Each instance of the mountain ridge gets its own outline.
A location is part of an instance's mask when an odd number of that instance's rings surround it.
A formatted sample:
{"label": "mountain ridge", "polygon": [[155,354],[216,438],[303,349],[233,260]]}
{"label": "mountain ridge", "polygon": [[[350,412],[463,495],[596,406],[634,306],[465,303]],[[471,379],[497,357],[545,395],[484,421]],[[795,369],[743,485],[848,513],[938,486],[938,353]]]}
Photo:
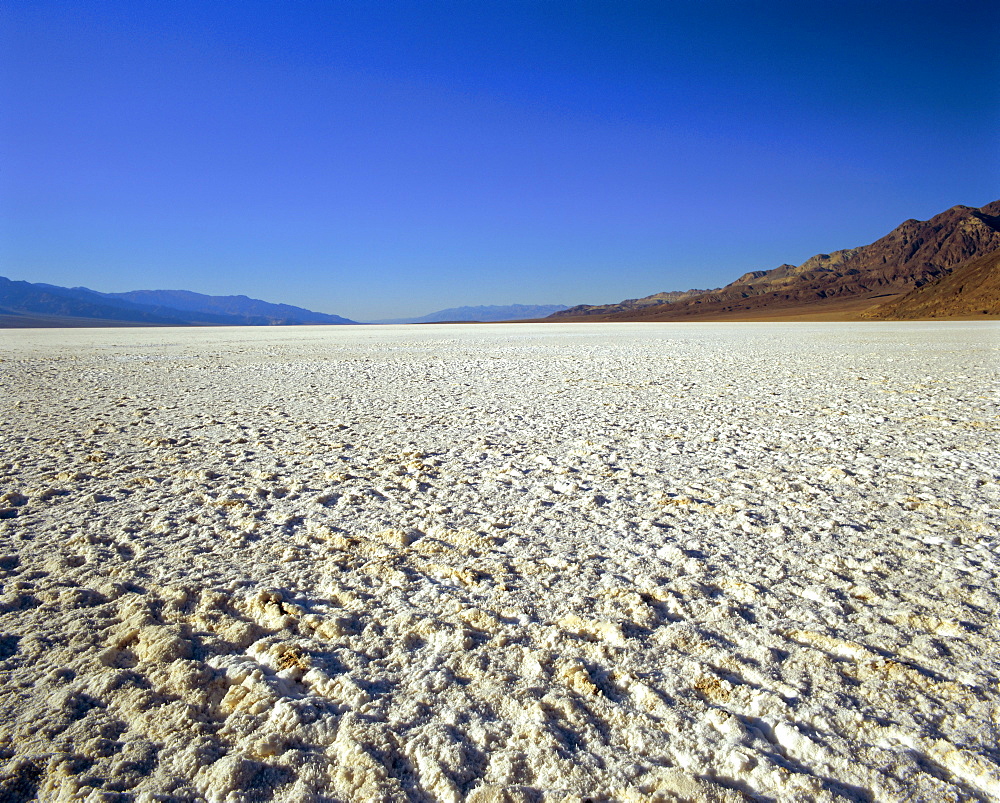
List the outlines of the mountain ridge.
{"label": "mountain ridge", "polygon": [[[810,310],[833,316],[838,303],[848,315],[860,314],[867,307],[880,306],[879,298],[902,295],[920,287],[938,282],[966,261],[1000,249],[1000,199],[980,208],[957,205],[924,221],[908,219],[872,244],[815,255],[798,266],[785,264],[768,271],[749,271],[724,287],[712,290],[657,294],[641,299],[567,310],[550,316],[546,321],[591,320],[682,320],[710,317],[722,319],[742,316],[761,317],[769,313],[808,315]],[[938,286],[941,292],[950,292],[948,283]],[[980,309],[992,310],[996,306],[988,304]]]}
{"label": "mountain ridge", "polygon": [[39,326],[73,326],[76,320],[80,326],[91,326],[98,320],[109,326],[132,325],[173,326],[206,325],[342,325],[356,323],[348,319],[282,304],[276,304],[242,296],[210,296],[189,291],[132,291],[124,293],[103,293],[83,287],[66,288],[55,285],[12,280],[0,276],[0,327],[32,325]]}
{"label": "mountain ridge", "polygon": [[[573,321],[765,320],[770,317],[830,320],[1000,316],[1000,260],[984,258],[1000,250],[1000,204],[1000,199],[978,208],[958,204],[926,220],[908,219],[871,244],[814,255],[799,265],[784,264],[770,270],[749,270],[722,288],[667,291],[615,303],[592,305],[497,305],[449,308],[420,317],[386,320],[375,323],[489,322],[522,320]],[[237,295],[211,296],[184,290],[141,290],[113,293],[0,278],[0,327],[33,326],[343,325],[357,323],[343,317]]]}
{"label": "mountain ridge", "polygon": [[998,303],[1000,296],[1000,248],[960,264],[950,272],[929,283],[880,304],[863,313],[862,318],[897,320],[906,320],[936,318],[966,318],[1000,314]]}
{"label": "mountain ridge", "polygon": [[142,304],[164,307],[185,312],[235,316],[266,320],[272,325],[332,324],[352,324],[356,322],[339,316],[316,312],[300,307],[279,303],[269,302],[240,295],[213,296],[185,290],[141,290],[122,293],[104,293],[100,295]]}

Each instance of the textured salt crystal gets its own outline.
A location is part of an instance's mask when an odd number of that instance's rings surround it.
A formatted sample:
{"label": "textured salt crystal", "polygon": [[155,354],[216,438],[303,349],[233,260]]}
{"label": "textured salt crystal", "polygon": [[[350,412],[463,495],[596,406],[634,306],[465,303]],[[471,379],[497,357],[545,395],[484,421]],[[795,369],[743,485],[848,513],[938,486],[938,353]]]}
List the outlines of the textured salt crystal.
{"label": "textured salt crystal", "polygon": [[1000,798],[995,748],[1000,717],[999,454],[988,434],[995,420],[994,324],[894,324],[376,327],[2,332],[0,502],[0,799],[413,800],[493,801],[984,800]]}

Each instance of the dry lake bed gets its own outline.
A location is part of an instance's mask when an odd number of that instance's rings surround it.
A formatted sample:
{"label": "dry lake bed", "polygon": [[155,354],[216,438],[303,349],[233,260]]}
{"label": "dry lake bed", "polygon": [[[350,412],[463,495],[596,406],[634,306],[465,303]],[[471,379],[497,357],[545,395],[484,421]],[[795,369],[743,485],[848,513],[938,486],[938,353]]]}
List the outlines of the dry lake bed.
{"label": "dry lake bed", "polygon": [[636,324],[1,331],[0,356],[0,799],[115,801],[625,801],[1000,800],[1000,418],[1000,326],[974,323],[874,324]]}

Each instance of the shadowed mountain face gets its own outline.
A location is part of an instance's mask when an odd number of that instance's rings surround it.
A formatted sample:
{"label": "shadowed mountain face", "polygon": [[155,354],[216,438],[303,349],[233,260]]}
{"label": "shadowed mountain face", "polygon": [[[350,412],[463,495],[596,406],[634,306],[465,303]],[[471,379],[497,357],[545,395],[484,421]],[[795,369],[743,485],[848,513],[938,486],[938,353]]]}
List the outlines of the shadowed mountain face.
{"label": "shadowed mountain face", "polygon": [[105,325],[285,325],[308,324],[351,324],[351,320],[282,304],[273,304],[241,296],[214,297],[185,291],[136,291],[128,293],[104,294],[84,288],[69,288],[10,280],[0,276],[0,326],[72,326]]}
{"label": "shadowed mountain face", "polygon": [[981,317],[986,316],[1000,316],[1000,249],[968,261],[957,266],[949,273],[932,282],[919,287],[865,312],[864,317],[902,320],[909,319]]}
{"label": "shadowed mountain face", "polygon": [[[884,237],[869,245],[815,256],[799,266],[783,265],[773,270],[749,272],[725,287],[716,290],[657,295],[612,305],[572,309],[552,315],[549,319],[654,320],[680,320],[702,317],[757,315],[810,308],[831,313],[843,308],[856,312],[876,304],[879,297],[894,296],[938,282],[967,260],[1000,249],[1000,200],[978,209],[958,205],[925,221],[907,220]],[[951,284],[941,284],[936,292],[950,292]]]}

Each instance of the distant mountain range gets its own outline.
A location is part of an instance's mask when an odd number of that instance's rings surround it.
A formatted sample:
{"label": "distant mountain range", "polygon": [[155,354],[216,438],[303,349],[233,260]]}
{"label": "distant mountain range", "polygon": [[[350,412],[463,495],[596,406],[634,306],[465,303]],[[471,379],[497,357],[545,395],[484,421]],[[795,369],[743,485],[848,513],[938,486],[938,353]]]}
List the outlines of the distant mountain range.
{"label": "distant mountain range", "polygon": [[568,309],[565,305],[524,305],[517,304],[502,306],[467,306],[446,309],[415,318],[393,319],[373,321],[382,324],[396,324],[454,322],[462,321],[471,322],[493,322],[532,319],[543,318],[553,313]]}
{"label": "distant mountain range", "polygon": [[[1000,199],[980,208],[957,205],[925,221],[909,219],[873,244],[816,255],[798,266],[786,264],[772,270],[748,272],[724,287],[710,290],[671,291],[603,305],[516,305],[449,308],[420,317],[388,320],[376,323],[490,322],[519,320],[580,321],[797,320],[833,320],[943,318],[1000,318]],[[0,327],[45,326],[255,325],[354,324],[346,318],[240,296],[210,296],[182,290],[163,290],[102,293],[80,287],[68,288],[0,278]]]}
{"label": "distant mountain range", "polygon": [[[49,284],[14,281],[0,276],[0,327],[91,326],[280,325],[340,325],[357,323],[340,316],[320,313],[289,305],[272,303],[243,296],[211,296],[183,290],[141,290],[119,293],[103,293],[81,287],[69,288]],[[419,317],[378,321],[374,323],[426,323],[459,321],[488,322],[544,318],[552,313],[566,309],[566,305],[507,305],[450,308]]]}
{"label": "distant mountain range", "polygon": [[289,305],[271,303],[242,296],[210,296],[187,291],[160,290],[119,293],[102,293],[81,287],[71,288],[9,280],[0,276],[0,326],[12,327],[49,326],[252,325],[339,325],[356,323],[340,316],[319,313]]}
{"label": "distant mountain range", "polygon": [[873,319],[1000,316],[1000,200],[979,208],[958,205],[925,221],[907,220],[890,233],[870,245],[817,255],[798,266],[786,264],[772,270],[748,272],[723,288],[669,292],[610,304],[577,306],[550,315],[549,321],[664,321],[784,318]]}

